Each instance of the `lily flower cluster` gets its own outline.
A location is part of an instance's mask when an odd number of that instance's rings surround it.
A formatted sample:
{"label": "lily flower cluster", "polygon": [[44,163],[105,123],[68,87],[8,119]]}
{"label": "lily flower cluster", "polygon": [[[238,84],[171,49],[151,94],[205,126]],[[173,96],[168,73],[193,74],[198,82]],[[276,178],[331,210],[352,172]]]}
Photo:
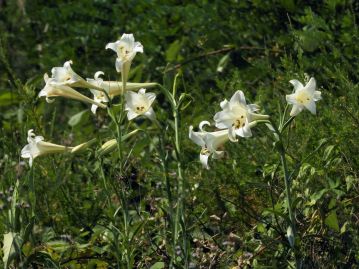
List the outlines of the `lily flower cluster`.
{"label": "lily flower cluster", "polygon": [[[193,125],[189,129],[189,138],[196,144],[201,146],[200,157],[200,162],[204,168],[209,169],[208,160],[211,155],[213,159],[218,159],[224,156],[224,151],[217,150],[228,141],[237,142],[239,137],[247,138],[252,136],[251,129],[259,122],[268,120],[270,116],[256,113],[261,109],[256,104],[247,104],[243,91],[237,90],[229,101],[226,99],[220,103],[221,111],[216,113],[214,116],[215,127],[220,130],[210,132],[203,130],[205,125],[212,125],[207,121],[202,121],[199,125],[199,132],[193,131]],[[294,93],[286,96],[287,103],[293,106],[289,116],[293,117],[297,115],[305,108],[309,110],[312,114],[316,114],[316,107],[315,102],[321,100],[321,92],[316,90],[316,81],[312,76],[306,86],[297,80],[291,80],[290,82],[294,87]]]}
{"label": "lily flower cluster", "polygon": [[[124,109],[127,113],[128,121],[142,115],[152,120],[156,119],[152,105],[156,97],[155,93],[146,93],[146,88],[156,87],[157,83],[141,83],[127,82],[128,76],[132,61],[138,52],[143,53],[143,45],[139,42],[135,42],[133,34],[123,34],[119,40],[113,43],[108,43],[104,48],[114,50],[117,55],[115,63],[116,71],[122,75],[122,81],[104,81],[102,77],[105,73],[101,71],[96,72],[93,79],[89,78],[85,79],[76,73],[71,67],[72,61],[66,61],[62,67],[53,67],[51,70],[51,77],[45,73],[44,77],[45,85],[43,89],[39,92],[38,97],[45,97],[48,103],[54,102],[56,97],[63,97],[87,103],[92,104],[91,110],[94,115],[99,107],[103,109],[109,108],[113,98],[119,95],[124,95],[125,103]],[[42,141],[45,139],[41,136],[35,136],[33,129],[28,131],[28,143],[22,150],[20,155],[24,158],[29,158],[29,164],[32,165],[34,159],[39,156],[52,153],[62,153],[67,152],[74,153],[87,147],[92,144],[93,140],[82,144],[76,147],[69,147]],[[89,90],[94,95],[92,99],[73,88],[84,88]]]}

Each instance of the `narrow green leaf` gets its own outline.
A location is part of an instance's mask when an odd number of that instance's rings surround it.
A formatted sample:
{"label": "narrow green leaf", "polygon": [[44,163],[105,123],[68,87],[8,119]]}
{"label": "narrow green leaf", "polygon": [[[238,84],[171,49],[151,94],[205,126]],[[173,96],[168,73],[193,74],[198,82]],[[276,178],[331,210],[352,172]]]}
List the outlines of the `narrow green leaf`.
{"label": "narrow green leaf", "polygon": [[72,127],[74,127],[82,123],[86,120],[86,116],[87,116],[89,112],[90,111],[86,109],[74,115],[69,119],[68,124]]}

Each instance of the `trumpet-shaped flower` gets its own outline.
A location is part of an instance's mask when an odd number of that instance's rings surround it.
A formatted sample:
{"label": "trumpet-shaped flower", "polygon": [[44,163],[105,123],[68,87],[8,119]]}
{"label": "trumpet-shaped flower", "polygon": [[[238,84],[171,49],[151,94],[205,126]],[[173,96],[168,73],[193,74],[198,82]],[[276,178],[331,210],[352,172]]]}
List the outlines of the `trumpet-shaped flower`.
{"label": "trumpet-shaped flower", "polygon": [[60,96],[85,102],[89,103],[94,104],[103,108],[107,107],[103,104],[99,103],[85,96],[68,86],[64,85],[60,85],[56,83],[54,83],[54,78],[48,78],[50,77],[46,74],[45,73],[44,78],[46,84],[44,88],[40,91],[38,96],[41,97],[46,97],[46,101],[49,103],[53,102],[55,100],[51,99],[51,98]]}
{"label": "trumpet-shaped flower", "polygon": [[74,147],[68,147],[47,142],[43,141],[45,139],[41,136],[35,136],[35,135],[32,128],[28,132],[28,137],[27,139],[28,143],[21,151],[21,157],[24,158],[28,158],[30,167],[31,167],[34,159],[39,156],[47,154],[56,153],[70,152],[73,148]]}
{"label": "trumpet-shaped flower", "polygon": [[299,114],[304,108],[308,109],[312,114],[316,114],[316,107],[315,102],[321,100],[321,92],[316,90],[316,80],[312,77],[306,85],[305,88],[302,83],[297,80],[292,80],[288,81],[294,86],[294,94],[286,95],[286,99],[289,104],[293,105],[292,109],[289,116],[295,116]]}
{"label": "trumpet-shaped flower", "polygon": [[143,47],[141,43],[135,41],[133,34],[123,34],[121,38],[117,41],[113,43],[108,43],[105,48],[110,49],[116,52],[117,56],[116,60],[116,64],[115,64],[117,72],[121,72],[122,74],[123,84],[126,84],[128,75],[130,69],[131,63],[137,52],[143,53]]}
{"label": "trumpet-shaped flower", "polygon": [[[105,103],[109,102],[108,96],[102,91],[101,91],[94,89],[90,89],[90,90],[94,96],[94,101],[98,103]],[[95,72],[94,79],[87,79],[87,82],[91,83],[100,88],[103,82],[103,79],[99,76],[105,74],[101,71]],[[95,114],[98,107],[98,105],[94,104],[93,104],[91,108],[91,111]],[[104,89],[107,93],[108,95],[108,92]]]}
{"label": "trumpet-shaped flower", "polygon": [[53,67],[51,71],[52,75],[52,84],[57,85],[67,86],[74,87],[80,87],[89,88],[92,86],[91,85],[75,72],[73,70],[71,67],[72,62],[71,60],[64,63],[63,67]]}
{"label": "trumpet-shaped flower", "polygon": [[125,110],[129,112],[127,114],[128,120],[131,120],[135,118],[140,115],[143,115],[147,117],[151,120],[155,120],[155,113],[152,107],[152,104],[157,96],[153,93],[146,93],[146,89],[142,88],[143,89],[140,89],[138,93],[130,91],[126,92],[125,97],[126,103]]}
{"label": "trumpet-shaped flower", "polygon": [[224,154],[224,151],[218,151],[217,149],[229,140],[228,134],[228,130],[223,130],[211,132],[208,132],[203,129],[203,125],[210,125],[209,121],[202,121],[199,125],[200,132],[193,132],[193,126],[190,126],[189,131],[189,138],[196,144],[202,147],[200,154],[200,162],[204,168],[209,169],[208,160],[209,157],[212,156],[212,158],[217,159],[222,158]]}
{"label": "trumpet-shaped flower", "polygon": [[214,119],[216,123],[216,127],[220,129],[228,129],[228,135],[230,140],[234,142],[237,141],[236,136],[244,137],[248,137],[252,136],[251,127],[255,125],[257,120],[262,120],[267,119],[270,117],[267,115],[256,114],[255,112],[259,110],[258,106],[254,104],[247,105],[244,95],[242,91],[236,91],[229,101],[225,100],[220,103],[221,109],[223,110],[215,114]]}

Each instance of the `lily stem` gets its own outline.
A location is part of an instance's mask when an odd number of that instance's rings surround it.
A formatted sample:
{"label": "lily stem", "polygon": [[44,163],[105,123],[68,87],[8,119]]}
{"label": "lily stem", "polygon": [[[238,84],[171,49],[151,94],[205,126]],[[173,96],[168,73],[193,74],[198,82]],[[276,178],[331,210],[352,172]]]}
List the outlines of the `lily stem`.
{"label": "lily stem", "polygon": [[[288,168],[286,160],[286,152],[283,141],[282,133],[285,128],[290,124],[294,117],[291,117],[285,124],[281,124],[282,126],[279,130],[276,125],[272,122],[271,123],[275,133],[277,134],[277,144],[276,148],[280,155],[281,163],[284,175],[285,192],[286,196],[290,224],[293,234],[293,240],[294,238],[293,246],[291,243],[291,247],[293,251],[296,263],[296,269],[300,268],[300,264],[295,242],[296,234],[296,228],[295,219],[292,207],[291,181],[290,180],[291,176],[288,171]],[[289,242],[289,237],[288,240]]]}

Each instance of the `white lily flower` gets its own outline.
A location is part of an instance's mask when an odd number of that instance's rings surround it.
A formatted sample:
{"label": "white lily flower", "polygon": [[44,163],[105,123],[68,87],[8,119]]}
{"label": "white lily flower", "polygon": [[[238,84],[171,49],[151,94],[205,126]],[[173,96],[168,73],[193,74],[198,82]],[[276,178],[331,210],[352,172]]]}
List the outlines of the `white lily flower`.
{"label": "white lily flower", "polygon": [[85,80],[75,72],[73,70],[71,67],[72,61],[70,60],[71,61],[66,61],[63,66],[64,67],[53,67],[51,71],[52,75],[52,79],[51,83],[55,85],[60,85],[74,87],[79,87],[90,88],[91,85]]}
{"label": "white lily flower", "polygon": [[[94,89],[89,88],[91,89],[90,90],[94,96],[94,101],[98,103],[105,103],[109,102],[109,100],[107,96],[104,92]],[[103,82],[103,79],[99,77],[105,73],[101,71],[95,72],[94,79],[87,79],[87,82],[91,83],[100,88]],[[96,104],[93,104],[91,108],[92,113],[95,114],[98,107]],[[104,91],[108,92],[104,89]]]}
{"label": "white lily flower", "polygon": [[236,136],[245,137],[252,137],[251,127],[255,125],[257,120],[264,120],[270,117],[267,115],[253,113],[259,110],[258,106],[254,104],[247,105],[246,102],[245,97],[242,91],[239,90],[234,93],[229,102],[225,100],[220,103],[221,109],[223,110],[215,114],[214,119],[216,123],[215,126],[220,129],[228,129],[228,133],[229,139],[233,142],[237,142]]}
{"label": "white lily flower", "polygon": [[54,78],[49,78],[49,77],[45,72],[44,79],[46,84],[44,88],[40,91],[38,96],[41,97],[45,96],[48,103],[51,103],[55,100],[51,99],[51,98],[60,96],[85,102],[89,103],[94,104],[103,108],[107,107],[103,104],[99,103],[85,96],[68,86],[64,85],[60,85],[56,83],[54,83]]}
{"label": "white lily flower", "polygon": [[204,168],[209,169],[208,163],[208,159],[211,155],[213,159],[217,159],[222,158],[224,154],[224,151],[218,151],[217,149],[226,142],[229,140],[228,134],[228,130],[223,130],[211,132],[208,132],[203,129],[203,125],[210,125],[209,121],[202,121],[199,125],[200,132],[193,132],[193,126],[190,126],[189,131],[189,138],[196,144],[202,147],[200,154],[200,162]]}
{"label": "white lily flower", "polygon": [[29,144],[28,144],[22,148],[21,153],[21,157],[24,158],[29,158],[29,164],[31,168],[34,159],[39,156],[52,153],[58,153],[69,152],[74,148],[72,147],[68,147],[47,142],[43,141],[45,139],[41,136],[35,136],[35,135],[32,128],[28,132],[28,136],[27,140]]}
{"label": "white lily flower", "polygon": [[117,55],[116,64],[115,64],[117,72],[122,72],[122,75],[124,84],[126,83],[131,63],[137,52],[139,52],[143,53],[143,47],[141,43],[139,42],[135,42],[135,40],[133,34],[123,34],[121,38],[117,41],[113,43],[108,43],[105,48],[110,49],[116,52]]}
{"label": "white lily flower", "polygon": [[297,80],[292,80],[288,81],[294,86],[294,93],[286,96],[286,100],[288,103],[293,105],[292,109],[289,116],[295,116],[299,114],[304,108],[308,109],[312,114],[316,115],[316,107],[315,102],[322,99],[321,92],[316,90],[316,82],[312,76],[304,88],[302,83]]}
{"label": "white lily flower", "polygon": [[147,117],[152,121],[156,119],[155,113],[152,107],[152,104],[157,96],[153,93],[146,93],[146,89],[143,88],[138,91],[138,93],[131,91],[129,91],[125,93],[125,97],[126,103],[125,110],[128,111],[128,115],[127,113],[128,120],[131,120],[135,118],[140,115],[143,115]]}

